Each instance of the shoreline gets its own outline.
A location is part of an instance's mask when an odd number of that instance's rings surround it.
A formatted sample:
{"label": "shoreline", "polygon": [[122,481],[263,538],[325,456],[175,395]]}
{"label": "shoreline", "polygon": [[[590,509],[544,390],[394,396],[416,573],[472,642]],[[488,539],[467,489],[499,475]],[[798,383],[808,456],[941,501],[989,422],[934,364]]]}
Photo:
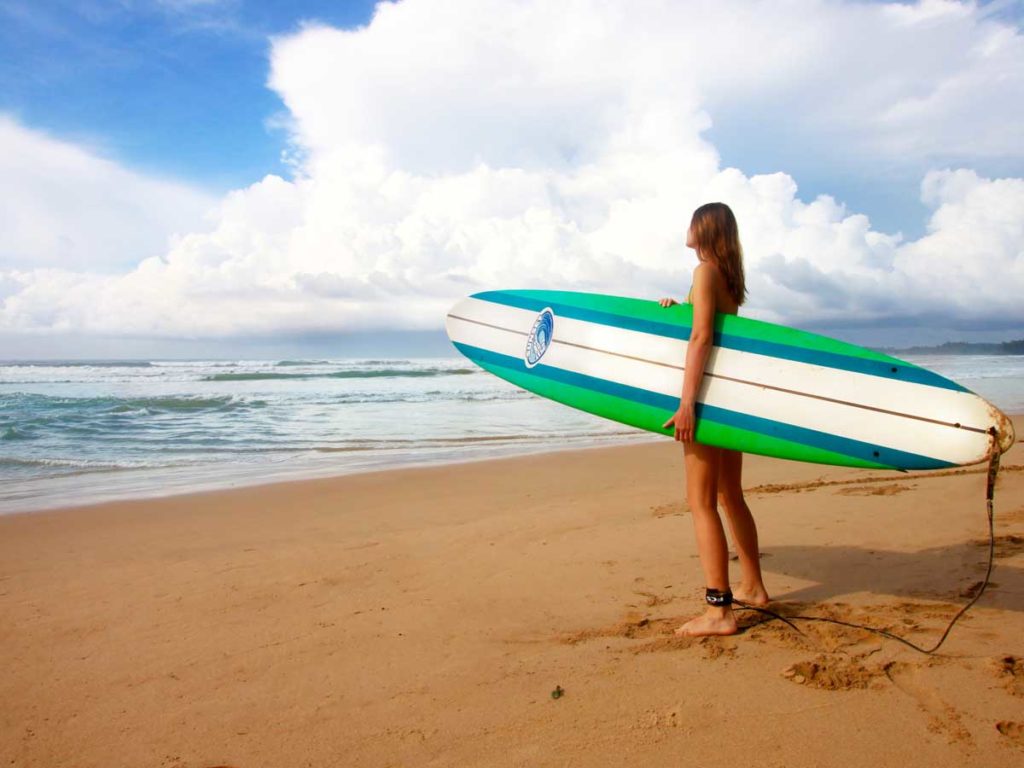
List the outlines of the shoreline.
{"label": "shoreline", "polygon": [[[671,629],[701,610],[702,579],[685,503],[680,445],[657,441],[377,472],[0,516],[0,634],[9,660],[0,684],[5,703],[0,749],[18,768],[123,764],[184,768],[272,765],[566,765],[620,765],[625,760],[731,766],[763,751],[796,768],[865,760],[914,766],[1016,766],[1024,752],[1024,447],[1005,454],[996,497],[996,560],[991,586],[932,657],[859,630],[803,623],[800,631],[744,613],[736,637],[676,639]],[[766,582],[779,609],[877,626],[926,645],[935,640],[983,576],[988,550],[982,465],[946,473],[899,474],[748,457],[744,484],[758,523]]]}
{"label": "shoreline", "polygon": [[[452,466],[533,456],[671,441],[667,438],[638,430],[635,435],[621,435],[604,438],[590,438],[578,444],[559,444],[549,448],[533,445],[531,450],[523,450],[527,447],[509,446],[511,452],[500,451],[476,457],[464,456],[399,461],[350,467],[328,466],[316,469],[310,465],[283,467],[268,478],[266,466],[245,467],[244,473],[241,465],[231,465],[227,473],[223,465],[206,469],[210,476],[197,484],[194,479],[182,481],[180,485],[154,487],[154,478],[164,474],[179,476],[193,475],[201,468],[195,465],[135,470],[111,470],[121,481],[142,478],[148,488],[132,492],[129,488],[97,494],[72,504],[35,500],[25,506],[7,505],[0,501],[0,518],[12,515],[35,514],[115,503],[169,498],[222,491],[261,487],[283,483],[294,483],[419,468]],[[64,480],[78,480],[81,475],[33,480],[40,485],[64,485]],[[1017,427],[1018,443],[1024,438],[1024,414],[1008,414]],[[121,473],[136,472],[143,473],[130,478]],[[840,470],[849,468],[810,464]],[[755,457],[760,460],[768,457]]]}
{"label": "shoreline", "polygon": [[[284,483],[348,476],[373,472],[385,472],[412,468],[437,467],[552,453],[645,443],[660,440],[659,436],[637,430],[636,435],[621,435],[604,438],[588,438],[577,443],[560,444],[549,448],[534,443],[530,451],[524,446],[508,445],[509,452],[499,451],[480,456],[447,456],[436,458],[393,459],[386,457],[381,462],[344,467],[336,465],[314,468],[311,461],[304,464],[257,465],[223,464],[205,468],[200,465],[188,465],[177,467],[123,468],[22,481],[43,486],[72,485],[83,478],[115,477],[126,488],[102,492],[74,504],[36,499],[29,506],[19,507],[0,500],[0,516],[38,513],[118,502],[163,498]],[[155,480],[163,475],[180,479],[180,484],[156,486]],[[146,485],[146,489],[131,491],[132,480],[138,480]],[[190,478],[201,471],[211,476],[197,483]],[[74,493],[81,488],[69,488],[55,493]],[[320,458],[320,463],[327,464],[329,460],[326,455]],[[267,477],[268,470],[275,470],[272,477]]]}

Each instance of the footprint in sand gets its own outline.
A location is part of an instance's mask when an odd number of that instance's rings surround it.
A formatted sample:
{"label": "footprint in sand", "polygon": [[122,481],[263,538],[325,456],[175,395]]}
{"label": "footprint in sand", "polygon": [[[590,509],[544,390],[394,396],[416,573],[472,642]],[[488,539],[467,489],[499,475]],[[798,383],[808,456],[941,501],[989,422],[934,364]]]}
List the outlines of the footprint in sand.
{"label": "footprint in sand", "polygon": [[1024,697],[1024,659],[1010,655],[995,659],[994,666],[996,675],[1002,682],[1006,690],[1012,695],[1018,697]]}
{"label": "footprint in sand", "polygon": [[663,711],[649,710],[638,721],[636,727],[643,729],[677,728],[685,727],[687,732],[692,729],[686,725],[685,711],[681,703],[677,704]]}
{"label": "footprint in sand", "polygon": [[999,721],[995,726],[997,731],[1018,747],[1024,748],[1024,723],[1013,721]]}
{"label": "footprint in sand", "polygon": [[673,595],[658,595],[651,592],[634,590],[633,594],[643,597],[646,607],[654,607],[665,604],[671,603],[675,598]]}
{"label": "footprint in sand", "polygon": [[885,666],[884,671],[897,688],[914,699],[920,707],[929,717],[928,731],[945,734],[950,744],[958,743],[968,745],[973,745],[973,737],[963,724],[960,714],[956,709],[941,698],[937,692],[920,679],[920,671],[918,667],[904,662],[891,662]]}

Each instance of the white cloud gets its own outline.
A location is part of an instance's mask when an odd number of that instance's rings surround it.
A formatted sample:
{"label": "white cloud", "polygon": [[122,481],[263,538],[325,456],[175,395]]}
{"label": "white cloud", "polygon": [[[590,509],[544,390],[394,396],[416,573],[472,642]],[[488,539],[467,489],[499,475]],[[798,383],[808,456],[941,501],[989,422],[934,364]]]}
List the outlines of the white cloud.
{"label": "white cloud", "polygon": [[82,272],[122,272],[138,263],[141,258],[166,252],[172,235],[196,230],[203,225],[205,213],[217,202],[213,197],[182,184],[153,179],[128,170],[81,147],[27,129],[9,117],[0,116],[0,234],[0,270],[36,267],[49,267]]}
{"label": "white cloud", "polygon": [[[796,140],[835,144],[836,163],[909,155],[959,158],[1024,155],[1024,49],[1017,29],[984,17],[974,5],[929,0],[915,5],[807,2],[518,2],[503,0],[408,0],[380,6],[371,25],[353,32],[313,26],[274,42],[270,83],[287,104],[300,166],[293,181],[270,176],[221,200],[212,230],[185,235],[160,256],[141,250],[131,272],[105,276],[29,249],[18,269],[0,273],[0,330],[59,328],[158,335],[217,335],[367,328],[435,328],[454,299],[483,288],[537,286],[590,289],[638,295],[684,294],[693,260],[682,239],[691,209],[708,200],[721,199],[735,207],[746,249],[753,312],[789,323],[866,322],[947,313],[951,323],[1024,319],[1024,179],[984,179],[972,171],[935,169],[922,182],[922,199],[933,211],[927,234],[914,242],[873,230],[868,219],[825,196],[804,202],[786,173],[752,176],[724,167],[704,135],[716,113],[748,110],[751,130],[791,130]],[[111,218],[133,215],[114,206]]]}

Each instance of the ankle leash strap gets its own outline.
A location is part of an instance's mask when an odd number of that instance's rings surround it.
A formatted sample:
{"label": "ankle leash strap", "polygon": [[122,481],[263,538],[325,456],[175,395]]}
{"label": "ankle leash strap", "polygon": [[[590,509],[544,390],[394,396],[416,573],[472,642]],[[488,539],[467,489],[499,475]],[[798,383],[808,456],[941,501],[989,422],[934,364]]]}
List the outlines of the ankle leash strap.
{"label": "ankle leash strap", "polygon": [[705,599],[708,604],[713,606],[720,607],[730,606],[733,602],[733,596],[731,590],[719,590],[706,588]]}

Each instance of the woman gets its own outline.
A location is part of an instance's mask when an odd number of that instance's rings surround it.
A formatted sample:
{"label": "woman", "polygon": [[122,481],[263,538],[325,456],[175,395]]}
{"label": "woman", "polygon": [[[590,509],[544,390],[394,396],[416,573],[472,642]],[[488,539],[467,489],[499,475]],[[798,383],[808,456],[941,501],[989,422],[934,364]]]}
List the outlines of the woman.
{"label": "woman", "polygon": [[[686,246],[695,249],[699,263],[693,274],[693,284],[687,300],[693,306],[693,322],[686,356],[684,377],[679,408],[663,427],[674,427],[675,440],[683,441],[688,504],[693,517],[699,555],[705,578],[707,610],[703,615],[687,622],[674,631],[682,636],[727,635],[737,632],[737,623],[732,608],[733,597],[728,578],[728,551],[724,530],[717,509],[719,500],[726,513],[739,557],[741,572],[741,583],[735,594],[736,600],[753,605],[766,605],[769,600],[760,569],[757,529],[741,489],[742,453],[697,443],[694,439],[697,424],[695,409],[709,352],[713,345],[715,313],[736,314],[746,295],[741,249],[735,217],[729,207],[722,203],[709,203],[695,210],[687,235]],[[659,300],[664,307],[679,303],[669,297]]]}

